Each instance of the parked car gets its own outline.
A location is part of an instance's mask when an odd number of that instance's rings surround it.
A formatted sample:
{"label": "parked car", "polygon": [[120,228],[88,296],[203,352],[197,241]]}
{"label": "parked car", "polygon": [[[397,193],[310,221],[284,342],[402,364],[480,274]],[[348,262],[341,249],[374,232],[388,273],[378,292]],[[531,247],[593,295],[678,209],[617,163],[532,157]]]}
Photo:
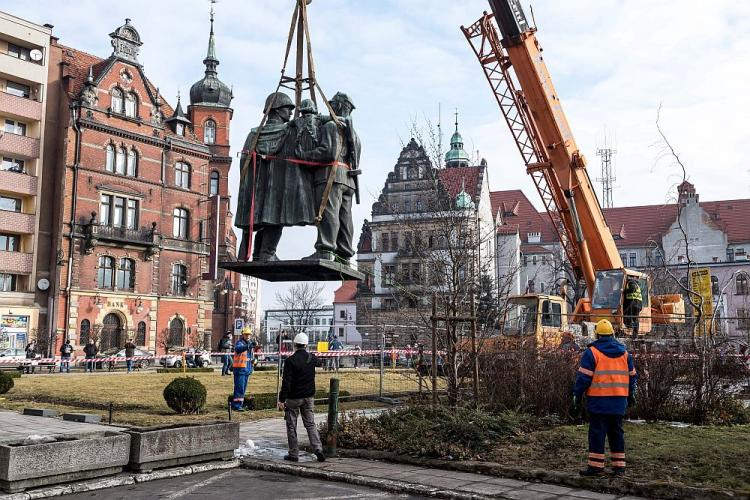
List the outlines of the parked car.
{"label": "parked car", "polygon": [[26,355],[24,349],[15,349],[9,348],[7,349],[0,350],[0,369],[21,369],[22,364],[26,361]]}
{"label": "parked car", "polygon": [[[202,349],[197,350],[191,348],[186,350],[182,349],[174,351],[166,356],[161,358],[159,363],[166,368],[182,368],[183,364],[183,352],[186,365],[186,367],[190,368],[199,366],[204,367],[209,367],[212,363],[210,352]],[[195,359],[196,355],[200,359],[197,363]]]}
{"label": "parked car", "polygon": [[[118,364],[125,367],[125,349],[111,349],[106,351],[97,353],[96,358],[123,358],[121,360],[102,362],[96,362],[96,368],[99,369],[106,368],[111,371],[115,369]],[[135,360],[134,364],[134,368],[143,369],[150,367],[153,361],[152,359],[146,359],[144,360]],[[148,356],[154,356],[154,354],[150,352],[138,349],[135,349],[134,354],[135,357]]]}

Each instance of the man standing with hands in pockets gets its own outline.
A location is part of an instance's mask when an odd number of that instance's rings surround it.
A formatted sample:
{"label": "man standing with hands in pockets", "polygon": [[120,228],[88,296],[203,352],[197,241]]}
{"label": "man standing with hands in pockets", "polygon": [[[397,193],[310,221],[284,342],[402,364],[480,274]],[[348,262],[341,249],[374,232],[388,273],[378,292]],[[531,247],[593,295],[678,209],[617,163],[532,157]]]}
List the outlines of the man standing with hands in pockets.
{"label": "man standing with hands in pockets", "polygon": [[317,360],[315,355],[306,351],[309,340],[307,335],[303,333],[298,333],[293,340],[295,351],[284,363],[282,383],[278,398],[277,408],[285,412],[289,453],[283,457],[286,461],[299,462],[299,448],[296,429],[298,415],[301,414],[304,426],[307,431],[310,443],[319,462],[325,461],[321,440],[314,421],[315,370]]}

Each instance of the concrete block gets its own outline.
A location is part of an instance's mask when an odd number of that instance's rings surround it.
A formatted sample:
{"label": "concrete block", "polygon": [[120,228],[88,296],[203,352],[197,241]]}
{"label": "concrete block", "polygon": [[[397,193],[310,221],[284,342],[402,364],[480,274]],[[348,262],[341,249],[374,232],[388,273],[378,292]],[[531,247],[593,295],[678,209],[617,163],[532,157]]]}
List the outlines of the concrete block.
{"label": "concrete block", "polygon": [[18,492],[29,488],[69,482],[120,473],[128,461],[130,449],[130,435],[116,432],[101,432],[77,435],[51,436],[55,440],[46,442],[11,441],[0,444],[0,488],[10,493]]}
{"label": "concrete block", "polygon": [[63,420],[70,421],[96,424],[101,422],[101,415],[90,414],[84,413],[67,413],[62,415]]}
{"label": "concrete block", "polygon": [[59,413],[57,410],[42,408],[24,408],[22,414],[31,416],[52,417],[57,417]]}
{"label": "concrete block", "polygon": [[124,431],[131,435],[131,448],[128,469],[140,472],[163,468],[221,459],[226,460],[232,459],[234,451],[239,445],[239,422],[219,422],[196,424],[183,424],[146,428],[134,428]]}

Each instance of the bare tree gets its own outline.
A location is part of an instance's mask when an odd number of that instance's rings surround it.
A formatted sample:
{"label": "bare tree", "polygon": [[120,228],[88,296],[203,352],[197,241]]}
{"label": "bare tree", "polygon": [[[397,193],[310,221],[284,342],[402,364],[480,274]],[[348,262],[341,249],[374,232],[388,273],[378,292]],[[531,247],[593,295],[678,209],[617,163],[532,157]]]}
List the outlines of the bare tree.
{"label": "bare tree", "polygon": [[283,315],[289,319],[289,326],[285,327],[294,334],[304,331],[307,325],[311,325],[314,317],[318,315],[323,308],[323,301],[321,295],[324,287],[313,282],[302,282],[294,285],[285,292],[276,294],[276,303],[279,309],[283,309]]}

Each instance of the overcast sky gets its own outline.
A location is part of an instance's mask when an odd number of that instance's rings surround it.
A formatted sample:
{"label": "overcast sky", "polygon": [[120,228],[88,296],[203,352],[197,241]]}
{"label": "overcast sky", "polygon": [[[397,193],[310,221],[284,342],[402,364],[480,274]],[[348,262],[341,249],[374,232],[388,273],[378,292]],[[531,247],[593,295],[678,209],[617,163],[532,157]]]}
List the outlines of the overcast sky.
{"label": "overcast sky", "polygon": [[[750,171],[746,159],[750,135],[747,117],[750,110],[750,2],[731,0],[578,0],[570,1],[538,0],[532,4],[546,60],[579,146],[588,159],[592,178],[599,177],[599,163],[595,153],[606,137],[617,150],[614,201],[617,206],[659,204],[668,201],[681,177],[673,162],[661,160],[655,121],[657,107],[662,103],[662,124],[703,200],[747,198],[750,191]],[[476,59],[458,27],[474,22],[489,6],[485,0],[313,0],[309,12],[318,79],[329,97],[339,90],[349,93],[357,107],[353,116],[363,144],[362,204],[355,209],[356,236],[396,159],[413,118],[437,120],[438,103],[442,103],[445,138],[450,137],[454,108],[459,108],[460,127],[467,148],[488,159],[491,190],[522,189],[537,206],[537,196]],[[144,42],[140,58],[146,73],[174,106],[178,89],[186,96],[191,84],[202,77],[207,42],[209,2],[205,0],[129,0],[125,2],[36,0],[3,0],[1,9],[40,24],[50,23],[62,43],[106,58],[111,52],[109,34],[129,16]],[[240,148],[248,131],[259,123],[262,103],[277,84],[294,1],[290,0],[222,0],[215,5],[219,77],[234,88],[231,143],[234,153]],[[314,228],[286,230],[278,254],[285,259],[298,258],[311,253],[315,235]],[[263,307],[272,307],[277,286],[263,283]],[[231,192],[236,192],[238,164],[234,162]]]}

